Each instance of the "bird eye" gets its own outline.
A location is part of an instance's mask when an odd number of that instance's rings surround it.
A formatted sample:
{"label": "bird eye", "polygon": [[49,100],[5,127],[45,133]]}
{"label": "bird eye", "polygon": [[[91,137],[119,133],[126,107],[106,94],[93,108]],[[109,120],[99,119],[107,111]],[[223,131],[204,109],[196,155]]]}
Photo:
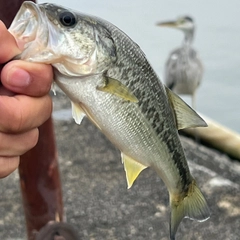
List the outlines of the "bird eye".
{"label": "bird eye", "polygon": [[185,20],[186,20],[190,22],[193,22],[193,19],[191,17],[187,16],[186,15]]}
{"label": "bird eye", "polygon": [[73,13],[69,12],[62,12],[59,17],[61,23],[65,26],[70,27],[75,25],[76,23],[76,19]]}

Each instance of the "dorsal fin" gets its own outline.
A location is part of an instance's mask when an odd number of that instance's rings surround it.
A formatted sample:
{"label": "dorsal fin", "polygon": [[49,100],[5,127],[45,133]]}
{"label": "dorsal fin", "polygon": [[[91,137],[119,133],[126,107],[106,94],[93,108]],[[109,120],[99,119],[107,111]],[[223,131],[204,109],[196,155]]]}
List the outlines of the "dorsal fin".
{"label": "dorsal fin", "polygon": [[165,87],[169,101],[171,104],[172,109],[174,113],[177,126],[178,129],[181,129],[195,127],[207,127],[207,123],[189,106],[176,94],[170,90],[170,89],[165,86]]}

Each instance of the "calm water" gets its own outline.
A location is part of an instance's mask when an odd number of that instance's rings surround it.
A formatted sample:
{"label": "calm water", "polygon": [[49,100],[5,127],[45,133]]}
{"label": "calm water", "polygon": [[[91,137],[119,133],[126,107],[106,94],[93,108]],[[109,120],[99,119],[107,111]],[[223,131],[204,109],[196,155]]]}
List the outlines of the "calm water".
{"label": "calm water", "polygon": [[[197,110],[217,121],[240,133],[240,45],[240,13],[239,15],[240,4],[240,0],[220,0],[202,1],[186,0],[184,1],[172,0],[165,1],[161,0],[133,0],[111,1],[87,0],[83,1],[77,0],[56,0],[54,1],[48,1],[76,9],[81,12],[87,13],[101,17],[113,23],[129,35],[134,41],[138,43],[145,53],[150,62],[163,81],[164,64],[169,53],[173,48],[177,47],[182,43],[183,35],[181,32],[176,30],[156,27],[155,24],[158,21],[175,19],[175,17],[187,14],[192,16],[196,20],[197,27],[194,45],[199,52],[205,67],[205,73],[202,85],[199,89],[197,96]],[[184,97],[185,100],[190,103],[190,98]]]}

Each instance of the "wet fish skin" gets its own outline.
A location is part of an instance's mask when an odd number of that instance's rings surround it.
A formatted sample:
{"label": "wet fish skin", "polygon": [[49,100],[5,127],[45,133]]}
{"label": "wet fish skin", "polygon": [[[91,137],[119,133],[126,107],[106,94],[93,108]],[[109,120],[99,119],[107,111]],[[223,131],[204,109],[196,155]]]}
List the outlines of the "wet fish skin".
{"label": "wet fish skin", "polygon": [[141,171],[148,167],[152,167],[163,180],[169,191],[171,211],[170,232],[170,239],[174,240],[176,231],[183,217],[195,218],[201,221],[209,218],[209,211],[205,200],[190,172],[178,134],[177,128],[193,126],[204,126],[205,124],[192,109],[186,106],[184,102],[163,85],[145,57],[139,46],[120,30],[109,22],[98,18],[75,12],[53,4],[36,4],[29,2],[24,2],[9,30],[15,37],[19,45],[23,47],[23,51],[18,57],[27,61],[48,63],[53,65],[55,74],[55,81],[71,100],[73,108],[73,116],[76,122],[80,124],[82,119],[86,115],[113,143],[121,152],[129,188]]}

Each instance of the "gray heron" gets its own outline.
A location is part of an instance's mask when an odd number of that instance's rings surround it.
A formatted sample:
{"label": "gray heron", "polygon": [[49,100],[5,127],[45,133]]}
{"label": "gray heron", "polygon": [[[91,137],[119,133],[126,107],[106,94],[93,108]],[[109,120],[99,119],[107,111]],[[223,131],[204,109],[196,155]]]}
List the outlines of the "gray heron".
{"label": "gray heron", "polygon": [[166,86],[178,94],[186,94],[192,96],[192,107],[195,108],[195,94],[198,87],[202,79],[203,73],[203,66],[200,60],[196,51],[192,48],[192,44],[194,36],[195,27],[194,22],[192,18],[188,16],[178,18],[176,21],[169,21],[157,23],[157,26],[174,28],[181,30],[184,34],[184,38],[182,46],[172,51],[165,65],[165,82]]}

